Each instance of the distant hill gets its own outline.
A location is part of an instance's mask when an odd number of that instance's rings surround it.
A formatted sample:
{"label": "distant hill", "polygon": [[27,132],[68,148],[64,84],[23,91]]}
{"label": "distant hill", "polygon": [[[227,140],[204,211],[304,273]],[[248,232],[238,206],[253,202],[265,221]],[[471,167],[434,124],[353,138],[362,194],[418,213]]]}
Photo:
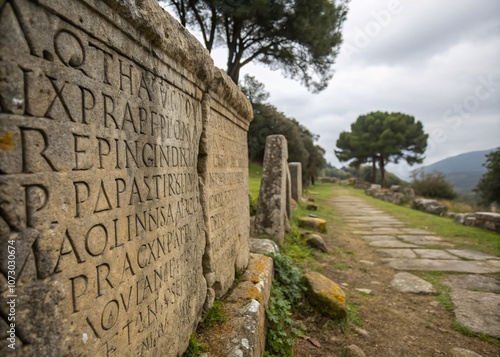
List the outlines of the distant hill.
{"label": "distant hill", "polygon": [[438,171],[444,173],[448,181],[450,181],[455,187],[456,191],[465,193],[467,192],[471,192],[478,182],[481,177],[487,170],[482,166],[485,161],[487,154],[496,149],[491,149],[487,150],[470,152],[447,158],[430,165],[422,167],[425,173],[429,173],[433,171]]}

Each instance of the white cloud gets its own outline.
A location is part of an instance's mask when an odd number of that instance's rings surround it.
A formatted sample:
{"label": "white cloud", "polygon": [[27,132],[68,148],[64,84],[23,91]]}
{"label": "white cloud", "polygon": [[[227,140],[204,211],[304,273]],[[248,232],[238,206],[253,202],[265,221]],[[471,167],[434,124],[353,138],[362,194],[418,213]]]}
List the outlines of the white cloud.
{"label": "white cloud", "polygon": [[[298,83],[284,78],[279,71],[273,71],[257,63],[243,67],[241,75],[249,73],[265,84],[266,88],[271,94],[269,101],[287,115],[294,118],[320,136],[319,144],[326,150],[326,159],[334,164],[341,165],[334,156],[335,143],[341,131],[350,131],[350,125],[359,115],[378,110],[404,112],[423,122],[424,128],[431,136],[424,164],[429,164],[444,158],[469,151],[489,149],[500,145],[500,4],[497,0],[418,0],[351,0],[350,9],[343,33],[344,43],[335,67],[335,74],[328,88],[319,94],[312,94]],[[216,64],[223,69],[225,65],[225,52],[217,49],[213,54]],[[409,168],[402,163],[388,168],[404,176]],[[363,32],[368,38],[368,43],[350,52],[362,36]]]}

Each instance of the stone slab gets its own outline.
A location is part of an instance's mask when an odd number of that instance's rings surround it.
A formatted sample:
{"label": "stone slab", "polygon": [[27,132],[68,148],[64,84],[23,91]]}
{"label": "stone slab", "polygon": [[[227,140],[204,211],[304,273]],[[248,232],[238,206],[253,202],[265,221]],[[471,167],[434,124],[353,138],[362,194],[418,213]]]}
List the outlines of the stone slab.
{"label": "stone slab", "polygon": [[406,260],[400,259],[396,259],[389,262],[389,265],[395,269],[400,270],[405,270],[440,271],[466,273],[484,274],[500,272],[500,267],[496,268],[484,262],[476,261],[450,260],[415,259]]}
{"label": "stone slab", "polygon": [[413,251],[417,254],[419,258],[426,259],[457,259],[457,256],[455,256],[443,250],[433,249],[413,249]]}
{"label": "stone slab", "polygon": [[451,298],[455,307],[454,311],[456,321],[477,333],[483,333],[493,337],[500,338],[500,315],[499,311],[500,301],[500,294],[485,292],[477,292],[459,289],[451,291]]}
{"label": "stone slab", "polygon": [[441,238],[435,236],[431,236],[425,235],[426,236],[414,235],[397,235],[398,239],[400,239],[406,242],[414,244],[428,246],[428,245],[435,246],[448,247],[452,247],[455,246],[451,243],[446,242],[442,242]]}
{"label": "stone slab", "polygon": [[470,250],[448,249],[447,251],[455,255],[465,259],[472,260],[500,260],[500,258],[495,256],[494,256],[484,253],[478,251]]}
{"label": "stone slab", "polygon": [[209,355],[218,356],[261,357],[265,349],[266,334],[265,311],[268,305],[272,285],[273,271],[273,262],[272,258],[258,254],[250,254],[249,264],[238,285],[222,300],[226,322],[214,326],[209,330],[210,337],[207,341]]}
{"label": "stone slab", "polygon": [[403,228],[403,232],[404,230],[406,234],[426,235],[431,235],[432,233],[426,230],[421,229],[409,228]]}
{"label": "stone slab", "polygon": [[225,294],[233,284],[236,271],[242,272],[247,267],[249,256],[249,237],[250,227],[248,197],[244,193],[248,185],[248,153],[246,143],[247,133],[249,122],[244,122],[231,107],[231,101],[226,97],[227,91],[233,96],[238,96],[237,92],[232,93],[233,88],[225,88],[224,84],[232,81],[225,73],[219,70],[214,70],[215,79],[212,89],[206,101],[209,108],[207,115],[203,117],[203,137],[201,144],[200,151],[206,153],[198,166],[201,182],[201,199],[204,209],[206,224],[207,247],[203,262],[204,271],[209,289],[213,289],[217,298]]}
{"label": "stone slab", "polygon": [[405,243],[397,240],[377,240],[369,243],[369,245],[374,247],[389,248],[416,248],[419,246],[412,244]]}
{"label": "stone slab", "polygon": [[401,292],[408,293],[416,294],[433,295],[437,293],[432,284],[412,274],[404,272],[396,274],[391,282],[391,286],[392,286],[397,290]]}
{"label": "stone slab", "polygon": [[395,236],[385,235],[366,235],[362,237],[363,240],[372,241],[377,241],[384,240],[384,241],[388,240],[392,240],[397,241],[397,239]]}
{"label": "stone slab", "polygon": [[257,206],[255,218],[255,231],[258,233],[267,234],[273,237],[276,243],[280,246],[284,241],[284,236],[288,225],[287,202],[287,186],[289,174],[287,161],[288,157],[287,140],[283,135],[271,135],[266,138],[266,142],[263,166],[263,175],[261,181],[260,191]]}
{"label": "stone slab", "polygon": [[375,252],[386,257],[404,259],[413,259],[417,258],[417,255],[410,249],[377,249]]}
{"label": "stone slab", "polygon": [[491,277],[476,275],[468,274],[470,275],[462,275],[458,276],[454,275],[446,277],[442,282],[453,289],[461,289],[479,291],[500,293],[500,280]]}

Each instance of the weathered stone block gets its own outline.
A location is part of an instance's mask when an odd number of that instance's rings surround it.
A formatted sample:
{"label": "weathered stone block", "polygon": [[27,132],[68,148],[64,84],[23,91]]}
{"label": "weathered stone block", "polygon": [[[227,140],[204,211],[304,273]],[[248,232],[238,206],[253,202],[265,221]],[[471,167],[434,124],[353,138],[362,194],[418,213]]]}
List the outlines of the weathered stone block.
{"label": "weathered stone block", "polygon": [[306,289],[306,294],[309,302],[319,310],[323,315],[333,318],[345,318],[347,315],[347,306],[345,293],[337,284],[320,273],[314,272],[309,272],[304,274],[303,279]]}
{"label": "weathered stone block", "polygon": [[201,187],[201,197],[204,208],[205,220],[207,224],[207,242],[206,255],[203,262],[204,270],[208,277],[207,282],[208,286],[214,289],[218,298],[224,295],[232,285],[235,275],[235,271],[243,271],[248,265],[250,221],[248,194],[248,166],[247,133],[252,113],[251,106],[239,89],[225,73],[216,68],[213,82],[210,87],[207,114],[204,118],[204,131],[201,141],[199,170],[202,182]]}
{"label": "weathered stone block", "polygon": [[[25,356],[104,355],[112,353],[121,356],[149,355],[178,356],[186,349],[189,337],[199,322],[208,291],[212,301],[216,291],[220,294],[231,285],[235,268],[242,269],[248,262],[248,221],[246,139],[251,107],[233,83],[214,69],[212,60],[203,46],[153,0],[133,1],[114,0],[96,1],[39,1],[16,0],[3,2],[0,11],[0,211],[1,252],[5,252],[9,239],[16,250],[16,285],[13,292],[22,298],[16,306],[16,353]],[[1,272],[6,273],[6,255],[1,254]],[[7,316],[7,304],[0,305],[1,316]],[[10,291],[2,289],[4,300]]]}
{"label": "weathered stone block", "polygon": [[262,357],[265,349],[266,333],[266,312],[272,286],[273,270],[273,258],[258,254],[250,254],[248,268],[242,276],[240,282],[223,301],[225,314],[227,318],[226,322],[211,329],[208,347],[210,355],[221,356]]}
{"label": "weathered stone block", "polygon": [[289,197],[287,190],[288,165],[287,162],[288,154],[286,138],[282,135],[271,135],[266,138],[266,143],[263,167],[263,172],[255,219],[255,232],[271,235],[280,246],[283,242],[286,228],[289,224],[288,217],[288,213],[290,205],[288,201]]}
{"label": "weathered stone block", "polygon": [[327,231],[327,221],[323,219],[319,218],[311,217],[300,217],[298,221],[298,223],[299,227],[304,228],[308,228],[313,229],[319,232],[324,233]]}
{"label": "weathered stone block", "polygon": [[475,215],[475,225],[479,227],[491,230],[500,233],[500,215],[499,213],[487,212],[476,212]]}
{"label": "weathered stone block", "polygon": [[428,213],[436,215],[441,216],[445,214],[448,208],[437,201],[432,199],[417,198],[413,200],[412,204],[412,208]]}
{"label": "weathered stone block", "polygon": [[289,169],[291,178],[291,196],[295,201],[299,202],[302,196],[302,170],[301,163],[299,162],[292,162],[288,164]]}

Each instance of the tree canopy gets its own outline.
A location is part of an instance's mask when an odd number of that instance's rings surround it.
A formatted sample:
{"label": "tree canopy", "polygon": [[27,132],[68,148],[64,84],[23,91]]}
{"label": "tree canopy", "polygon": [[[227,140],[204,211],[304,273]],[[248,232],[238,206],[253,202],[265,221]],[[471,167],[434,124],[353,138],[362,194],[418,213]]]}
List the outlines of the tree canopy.
{"label": "tree canopy", "polygon": [[289,162],[301,162],[302,168],[302,175],[304,186],[315,183],[315,179],[327,163],[324,158],[325,150],[316,143],[320,136],[314,134],[296,120],[287,116],[272,105],[264,102],[268,97],[268,93],[265,91],[264,86],[253,77],[246,75],[243,83],[241,84],[242,90],[248,97],[252,104],[254,116],[249,128],[248,135],[249,160],[253,161],[262,162],[264,156],[266,136],[280,134],[285,136],[287,140],[288,154],[288,158]]}
{"label": "tree canopy", "polygon": [[297,79],[310,90],[319,91],[325,89],[333,75],[332,67],[338,54],[342,39],[341,30],[347,14],[347,0],[171,0],[164,1],[173,8],[183,26],[193,28],[200,31],[205,45],[210,53],[215,46],[223,46],[227,48],[227,74],[238,84],[240,68],[253,61],[258,61],[275,69],[280,69],[286,77]]}
{"label": "tree canopy", "polygon": [[486,161],[484,165],[487,170],[483,175],[474,190],[479,195],[480,203],[486,205],[493,203],[500,204],[500,147],[486,155]]}
{"label": "tree canopy", "polygon": [[372,163],[373,177],[375,177],[376,163],[378,163],[381,173],[381,184],[384,185],[385,165],[389,162],[397,163],[401,160],[405,160],[410,165],[423,162],[428,135],[424,133],[422,123],[412,116],[401,113],[391,113],[378,111],[359,116],[351,126],[351,132],[341,132],[336,144],[338,149],[334,151],[340,161],[352,161],[352,165],[356,167],[368,162]]}

